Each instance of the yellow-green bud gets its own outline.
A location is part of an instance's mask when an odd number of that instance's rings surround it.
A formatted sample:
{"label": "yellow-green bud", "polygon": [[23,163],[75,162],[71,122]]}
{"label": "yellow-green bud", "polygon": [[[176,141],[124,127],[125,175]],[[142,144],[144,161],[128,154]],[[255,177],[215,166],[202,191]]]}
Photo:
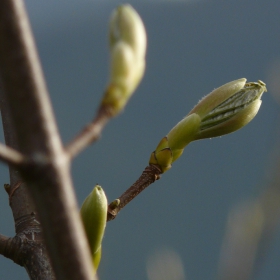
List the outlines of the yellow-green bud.
{"label": "yellow-green bud", "polygon": [[188,115],[195,113],[199,115],[202,118],[212,110],[227,99],[240,90],[245,86],[246,80],[245,78],[240,78],[242,79],[235,80],[225,84],[214,90],[210,93],[201,99],[195,107],[190,111]]}
{"label": "yellow-green bud", "polygon": [[[199,103],[190,113],[195,113],[199,115],[201,119],[200,130],[196,135],[195,140],[206,138],[221,136],[235,131],[241,128],[250,122],[256,115],[261,105],[261,97],[263,92],[267,91],[266,86],[262,81],[247,83],[241,88],[239,88],[243,82],[238,81],[244,80],[245,84],[246,79],[241,79],[227,84],[215,90],[202,100]],[[235,84],[239,89],[235,91],[231,91]],[[211,103],[213,96],[215,99],[215,104]],[[224,92],[227,98],[222,97],[222,92]],[[220,98],[216,97],[220,94]]]}
{"label": "yellow-green bud", "polygon": [[216,89],[206,96],[192,109],[188,115],[175,126],[171,130],[160,142],[155,150],[151,155],[149,164],[155,164],[159,166],[163,173],[171,168],[172,163],[181,156],[186,145],[195,140],[220,136],[226,134],[233,132],[241,128],[250,122],[256,116],[261,104],[261,97],[263,92],[267,91],[266,86],[262,81],[246,83],[246,79],[242,78],[228,83]]}
{"label": "yellow-green bud", "polygon": [[173,153],[173,162],[181,155],[185,146],[195,139],[195,137],[199,130],[201,121],[199,116],[196,114],[190,114],[182,120],[176,125],[171,130],[167,135],[168,141],[169,146]]}
{"label": "yellow-green bud", "polygon": [[113,13],[111,17],[110,23],[110,27],[109,38],[110,48],[113,49],[118,42],[122,41],[129,45],[132,49],[136,56],[144,59],[146,51],[146,46],[147,42],[145,28],[141,18],[139,15],[131,5],[125,4],[127,5],[122,5],[117,8]]}
{"label": "yellow-green bud", "polygon": [[123,109],[131,95],[135,90],[143,76],[145,68],[145,59],[147,40],[144,25],[140,17],[134,9],[129,5],[122,5],[115,10],[111,16],[109,36],[111,56],[111,70],[109,84],[101,104],[110,106],[113,115],[118,114]]}
{"label": "yellow-green bud", "polygon": [[91,192],[87,197],[83,203],[80,211],[85,230],[92,255],[92,259],[95,271],[95,273],[98,268],[101,256],[101,245],[105,230],[107,217],[107,199],[105,194],[100,185],[96,185]]}

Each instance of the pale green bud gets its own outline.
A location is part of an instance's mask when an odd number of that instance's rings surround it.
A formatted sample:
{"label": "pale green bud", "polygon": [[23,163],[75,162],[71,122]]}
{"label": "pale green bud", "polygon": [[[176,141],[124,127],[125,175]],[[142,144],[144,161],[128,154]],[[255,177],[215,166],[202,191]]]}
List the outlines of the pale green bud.
{"label": "pale green bud", "polygon": [[167,135],[167,136],[162,139],[158,145],[156,149],[151,155],[150,159],[149,164],[154,164],[159,165],[163,173],[170,169],[173,162],[181,156],[186,145],[188,145],[191,141],[195,140],[196,135],[198,132],[201,124],[200,117],[196,114],[191,114],[186,117],[182,120],[174,127],[171,130]]}
{"label": "pale green bud", "polygon": [[145,58],[147,41],[145,29],[142,20],[135,10],[129,5],[122,5],[113,12],[110,23],[110,30],[109,34],[111,57],[111,64],[110,68],[111,70],[109,84],[102,102],[103,105],[109,105],[111,108],[112,114],[115,115],[123,109],[131,95],[135,90],[143,76],[145,68]]}
{"label": "pale green bud", "polygon": [[210,93],[201,99],[195,107],[190,111],[188,115],[195,113],[199,115],[202,118],[206,115],[212,110],[231,96],[237,92],[245,86],[246,80],[245,78],[240,78],[242,79],[235,80],[225,84],[214,90]]}
{"label": "pale green bud", "polygon": [[137,57],[144,59],[146,51],[146,47],[147,43],[146,34],[145,28],[141,18],[137,12],[130,5],[126,4],[118,7],[113,13],[111,17],[109,37],[111,50],[120,40],[126,43],[130,46]]}
{"label": "pale green bud", "polygon": [[80,211],[85,230],[92,255],[92,259],[95,271],[95,273],[98,268],[101,256],[101,245],[105,230],[107,218],[107,199],[105,194],[100,185],[96,185],[91,192],[87,197],[83,203]]}
{"label": "pale green bud", "polygon": [[247,83],[244,78],[226,84],[214,90],[200,101],[182,121],[181,121],[161,140],[156,149],[151,155],[149,164],[159,165],[163,173],[171,168],[171,164],[181,156],[186,145],[195,140],[220,136],[226,134],[233,132],[241,128],[250,122],[256,116],[261,104],[261,97],[263,92],[267,91],[266,86],[262,81]]}
{"label": "pale green bud", "polygon": [[150,157],[149,164],[159,165],[163,173],[171,168],[171,165],[173,161],[173,154],[169,146],[167,137],[164,137],[160,142],[157,147],[155,151],[153,152],[152,153]]}
{"label": "pale green bud", "polygon": [[[233,87],[232,83],[236,82],[237,87],[241,86],[239,82],[241,80],[247,81],[245,79],[241,79],[227,84],[215,90],[202,100],[199,103],[190,113],[197,113],[201,118],[201,122],[200,129],[195,138],[197,140],[199,139],[215,137],[227,134],[235,131],[241,128],[250,122],[256,115],[261,105],[261,97],[263,92],[267,91],[265,83],[261,81],[248,83],[246,84],[235,92],[231,91],[228,95],[229,90]],[[217,93],[221,92],[224,91],[227,98],[220,97],[220,103],[218,103]],[[215,97],[216,101],[214,107],[211,101],[212,97]]]}
{"label": "pale green bud", "polygon": [[200,127],[201,121],[200,117],[196,114],[191,114],[187,116],[182,120],[174,127],[171,130],[167,135],[168,141],[169,146],[173,153],[173,162],[177,159],[179,155],[177,157],[176,155],[176,151],[181,151],[180,155],[187,144],[194,140],[198,132]]}

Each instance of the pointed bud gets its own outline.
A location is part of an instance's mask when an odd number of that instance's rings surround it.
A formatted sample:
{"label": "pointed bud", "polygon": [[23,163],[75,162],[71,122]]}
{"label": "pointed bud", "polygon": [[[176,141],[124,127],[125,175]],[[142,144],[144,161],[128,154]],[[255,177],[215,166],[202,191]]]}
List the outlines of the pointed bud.
{"label": "pointed bud", "polygon": [[160,142],[156,149],[151,155],[149,164],[159,165],[163,173],[171,168],[172,163],[181,156],[186,145],[195,140],[220,136],[226,134],[233,132],[241,128],[250,122],[256,116],[261,104],[261,97],[263,92],[267,91],[266,86],[262,81],[246,83],[246,79],[242,78],[228,83],[214,90],[200,101],[190,112],[187,116],[174,127],[171,130]]}
{"label": "pointed bud", "polygon": [[130,5],[126,4],[118,7],[113,13],[111,17],[110,25],[109,40],[110,44],[110,48],[113,49],[118,42],[122,41],[129,45],[132,49],[136,56],[144,59],[146,51],[146,46],[147,42],[145,28],[141,18],[137,12]]}
{"label": "pointed bud", "polygon": [[[237,91],[227,95],[226,99],[221,96],[220,101],[221,101],[218,105],[219,98],[217,98],[217,92],[222,92],[221,89],[227,94],[232,87],[234,82],[239,87],[240,83],[238,81],[243,80],[241,79],[236,81],[229,83],[215,90],[202,100],[199,103],[191,112],[199,114],[201,118],[201,122],[200,129],[195,138],[196,140],[206,138],[221,136],[235,131],[241,128],[250,122],[256,115],[261,105],[261,101],[260,99],[263,93],[267,91],[266,86],[262,81],[247,83],[242,88]],[[215,107],[211,101],[212,97],[215,97]]]}
{"label": "pointed bud", "polygon": [[146,32],[142,20],[135,10],[129,5],[122,5],[113,12],[110,23],[110,29],[109,36],[111,56],[111,71],[109,84],[102,102],[103,105],[110,105],[113,116],[117,114],[123,109],[131,95],[135,90],[142,78],[145,70],[146,38]]}
{"label": "pointed bud", "polygon": [[98,268],[101,256],[101,245],[105,230],[107,218],[107,199],[105,194],[100,185],[96,185],[88,196],[83,203],[80,211],[82,219],[88,240],[90,248],[92,255],[92,259],[95,271],[95,273]]}
{"label": "pointed bud", "polygon": [[242,79],[235,80],[225,84],[214,90],[210,93],[201,99],[198,103],[189,113],[189,115],[193,113],[197,114],[202,118],[208,113],[212,110],[231,96],[237,92],[245,86],[246,80],[245,78],[240,78]]}

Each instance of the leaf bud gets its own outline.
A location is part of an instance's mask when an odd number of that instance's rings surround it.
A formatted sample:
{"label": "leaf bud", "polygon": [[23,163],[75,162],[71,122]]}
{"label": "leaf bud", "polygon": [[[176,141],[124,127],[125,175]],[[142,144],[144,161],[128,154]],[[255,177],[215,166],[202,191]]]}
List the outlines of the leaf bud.
{"label": "leaf bud", "polygon": [[130,97],[137,87],[143,76],[145,68],[145,58],[147,42],[145,28],[141,19],[137,12],[129,5],[121,5],[112,13],[110,24],[109,37],[111,57],[110,70],[111,70],[109,84],[102,101],[102,105],[106,105],[111,107],[112,116],[118,114],[124,107]]}
{"label": "leaf bud", "polygon": [[91,192],[87,197],[83,203],[80,212],[81,216],[84,226],[90,248],[92,256],[92,259],[95,271],[95,273],[98,268],[101,256],[101,245],[105,230],[107,217],[107,199],[105,193],[100,185],[96,185]]}
{"label": "leaf bud", "polygon": [[206,138],[210,138],[219,136],[233,132],[241,128],[250,122],[256,115],[261,105],[261,97],[263,92],[267,91],[265,83],[261,81],[246,83],[246,79],[242,78],[228,83],[214,90],[200,101],[190,112],[187,116],[171,129],[171,131],[161,140],[156,149],[151,155],[149,164],[159,165],[163,173],[171,168],[171,164],[181,156],[186,145],[193,141]]}
{"label": "leaf bud", "polygon": [[[197,110],[201,118],[201,122],[199,131],[196,135],[195,140],[206,138],[221,136],[235,131],[241,128],[250,122],[256,115],[261,105],[261,101],[260,99],[263,93],[267,91],[265,83],[259,80],[258,82],[253,82],[247,83],[237,91],[230,94],[225,94],[228,98],[220,98],[220,104],[217,101],[214,107],[211,101],[212,96],[217,97],[217,92],[221,92],[221,87],[211,93],[196,106],[191,112],[196,113]],[[234,81],[223,86],[224,92],[228,93],[230,88],[235,84],[231,84],[236,82],[236,86],[240,87],[240,80]],[[204,113],[201,114],[202,109],[204,109]],[[200,108],[196,107],[200,104]]]}

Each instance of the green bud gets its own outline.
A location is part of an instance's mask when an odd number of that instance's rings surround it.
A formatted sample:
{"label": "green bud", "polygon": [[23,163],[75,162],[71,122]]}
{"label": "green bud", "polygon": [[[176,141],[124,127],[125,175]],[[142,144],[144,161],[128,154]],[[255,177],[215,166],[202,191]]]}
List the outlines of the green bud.
{"label": "green bud", "polygon": [[142,20],[135,10],[129,5],[122,5],[113,12],[110,23],[110,29],[109,36],[111,56],[111,71],[109,84],[102,101],[102,105],[110,105],[113,116],[114,115],[118,114],[124,107],[141,80],[143,76],[145,68],[145,58],[147,41],[145,29]]}
{"label": "green bud", "polygon": [[178,157],[179,156],[175,156],[177,150],[183,150],[189,143],[195,139],[196,135],[198,132],[200,127],[201,121],[200,117],[196,114],[191,114],[187,116],[176,125],[171,130],[167,135],[168,141],[169,146],[173,153],[173,161],[175,161]]}
{"label": "green bud", "polygon": [[241,128],[250,122],[256,116],[261,104],[261,97],[263,92],[267,91],[266,86],[262,81],[246,83],[246,79],[242,78],[228,83],[216,89],[206,96],[192,109],[188,115],[175,126],[171,130],[160,142],[155,150],[151,155],[149,164],[159,165],[163,173],[171,168],[171,164],[181,156],[186,145],[195,140],[220,136],[226,134],[233,132]]}
{"label": "green bud", "polygon": [[162,172],[164,172],[170,169],[173,159],[173,154],[171,150],[168,145],[168,142],[167,137],[164,137],[160,142],[158,146],[155,151],[151,154],[149,162],[149,164],[159,165],[161,168]]}
{"label": "green bud", "polygon": [[[260,99],[263,93],[267,91],[265,83],[259,81],[245,84],[242,88],[235,92],[233,92],[225,99],[221,98],[222,102],[213,106],[208,106],[208,102],[215,93],[215,90],[207,96],[207,100],[203,99],[200,103],[200,107],[197,111],[198,104],[192,111],[193,112],[199,111],[204,107],[204,113],[200,114],[201,120],[200,129],[195,138],[195,140],[206,138],[221,136],[235,131],[241,128],[250,122],[256,115],[261,105],[261,101]],[[225,84],[225,92],[228,89]]]}
{"label": "green bud", "polygon": [[92,255],[92,259],[95,271],[96,271],[99,265],[100,260],[101,256],[101,245],[105,230],[107,218],[107,199],[105,194],[100,185],[96,185],[91,192],[87,197],[83,203],[80,211],[85,230],[89,244]]}
{"label": "green bud", "polygon": [[118,42],[122,41],[129,45],[132,49],[136,56],[143,58],[145,57],[146,50],[146,46],[147,42],[145,28],[141,18],[139,15],[131,5],[125,4],[127,5],[122,5],[117,8],[112,14],[110,22],[109,38],[110,48],[113,49]]}
{"label": "green bud", "polygon": [[190,111],[188,115],[195,113],[199,115],[202,118],[212,110],[227,99],[237,92],[245,86],[246,80],[245,78],[240,78],[242,79],[235,80],[225,84],[218,88],[214,90],[210,93],[201,99],[195,107]]}

